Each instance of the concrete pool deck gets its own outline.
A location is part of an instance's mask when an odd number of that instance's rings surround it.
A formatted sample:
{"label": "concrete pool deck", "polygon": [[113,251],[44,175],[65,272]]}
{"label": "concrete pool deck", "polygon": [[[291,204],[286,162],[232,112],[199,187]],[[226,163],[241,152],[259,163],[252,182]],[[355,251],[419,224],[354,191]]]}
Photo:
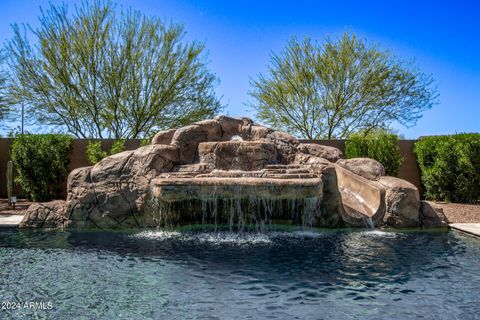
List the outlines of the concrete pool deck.
{"label": "concrete pool deck", "polygon": [[0,215],[0,228],[15,228],[19,225],[23,218],[23,215]]}
{"label": "concrete pool deck", "polygon": [[480,223],[453,223],[448,226],[452,229],[464,232],[475,236],[480,237]]}

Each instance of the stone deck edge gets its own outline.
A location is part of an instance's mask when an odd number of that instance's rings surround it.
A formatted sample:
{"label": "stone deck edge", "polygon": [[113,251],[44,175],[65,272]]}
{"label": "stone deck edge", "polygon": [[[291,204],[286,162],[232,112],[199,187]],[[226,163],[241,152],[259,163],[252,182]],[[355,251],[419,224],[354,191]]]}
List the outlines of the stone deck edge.
{"label": "stone deck edge", "polygon": [[480,238],[480,223],[453,223],[448,226],[452,229],[460,231]]}
{"label": "stone deck edge", "polygon": [[321,184],[322,182],[321,178],[287,179],[266,178],[256,177],[222,177],[180,178],[171,177],[169,178],[155,178],[152,183],[157,186],[171,185],[174,186],[208,185],[227,186],[231,185],[260,186],[271,186],[275,185],[286,186],[294,186],[298,185],[303,186],[313,186]]}
{"label": "stone deck edge", "polygon": [[0,218],[0,228],[17,228],[23,218],[23,215],[11,215],[5,216],[7,215],[1,215]]}

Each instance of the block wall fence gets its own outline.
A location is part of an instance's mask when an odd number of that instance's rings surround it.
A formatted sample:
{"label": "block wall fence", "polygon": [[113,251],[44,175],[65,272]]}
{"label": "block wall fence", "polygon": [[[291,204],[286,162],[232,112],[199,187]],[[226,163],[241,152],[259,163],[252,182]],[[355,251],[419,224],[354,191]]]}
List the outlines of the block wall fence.
{"label": "block wall fence", "polygon": [[[418,166],[414,152],[414,144],[417,140],[399,140],[400,153],[405,158],[399,170],[398,177],[407,180],[416,186],[419,190],[422,196],[424,188],[421,182],[421,175],[419,166]],[[6,171],[7,163],[10,159],[10,147],[13,139],[7,138],[0,138],[0,198],[7,198],[6,175]],[[86,157],[85,151],[89,140],[85,139],[75,139],[72,144],[72,150],[70,156],[69,170],[90,165]],[[344,152],[345,146],[345,140],[299,140],[305,143],[315,143],[335,147]],[[131,139],[125,141],[125,146],[126,150],[134,150],[140,146],[141,140],[137,139]],[[101,141],[103,149],[109,149],[114,141],[113,139],[103,139]],[[21,197],[21,191],[14,182],[14,194]],[[63,199],[66,195],[66,181],[62,181]]]}

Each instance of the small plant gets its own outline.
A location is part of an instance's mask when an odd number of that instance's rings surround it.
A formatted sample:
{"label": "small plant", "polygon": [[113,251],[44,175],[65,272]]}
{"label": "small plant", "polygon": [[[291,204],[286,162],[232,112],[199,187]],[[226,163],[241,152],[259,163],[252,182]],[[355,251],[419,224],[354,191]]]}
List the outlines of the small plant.
{"label": "small plant", "polygon": [[119,140],[115,140],[112,145],[109,152],[109,155],[113,155],[114,154],[119,153],[125,150],[125,139],[117,139]]}
{"label": "small plant", "polygon": [[59,134],[18,134],[15,137],[11,147],[11,157],[16,166],[17,176],[15,180],[21,188],[27,198],[33,201],[49,201],[59,197],[61,190],[61,184],[66,178],[68,174],[68,167],[71,148],[72,137],[67,135]]}
{"label": "small plant", "polygon": [[107,152],[102,150],[101,145],[101,141],[89,141],[86,150],[86,155],[89,162],[89,163],[93,165],[97,163],[108,155]]}
{"label": "small plant", "polygon": [[397,176],[400,166],[403,161],[398,144],[398,136],[385,130],[376,130],[366,134],[362,132],[351,135],[346,142],[345,149],[345,154],[347,158],[366,157],[374,159],[380,162],[384,166],[387,175],[393,176]]}
{"label": "small plant", "polygon": [[10,159],[7,164],[6,176],[7,184],[7,190],[8,204],[11,205],[12,205],[11,200],[12,200],[13,192],[13,163]]}
{"label": "small plant", "polygon": [[146,146],[150,144],[151,144],[152,137],[146,137],[142,138],[140,142],[140,146]]}
{"label": "small plant", "polygon": [[87,158],[90,164],[94,165],[106,157],[123,151],[125,150],[125,139],[120,139],[113,142],[112,146],[108,152],[103,150],[101,146],[101,141],[89,141],[87,146],[86,153]]}

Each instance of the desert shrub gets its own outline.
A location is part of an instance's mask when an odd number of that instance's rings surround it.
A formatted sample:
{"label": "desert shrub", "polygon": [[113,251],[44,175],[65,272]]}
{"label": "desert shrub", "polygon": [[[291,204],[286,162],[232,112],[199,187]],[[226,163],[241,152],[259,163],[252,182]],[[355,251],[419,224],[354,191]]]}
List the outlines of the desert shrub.
{"label": "desert shrub", "polygon": [[14,140],[11,147],[11,156],[16,166],[17,172],[17,176],[15,180],[21,188],[27,198],[33,201],[48,201],[59,197],[61,190],[61,182],[65,180],[68,174],[68,168],[71,145],[73,139],[71,136],[60,134],[20,134],[15,136]]}
{"label": "desert shrub", "polygon": [[117,139],[119,140],[115,140],[112,145],[109,152],[109,155],[113,155],[114,154],[119,153],[125,150],[125,139]]}
{"label": "desert shrub", "polygon": [[480,134],[457,134],[448,136],[434,136],[421,138],[415,145],[415,151],[422,175],[422,183],[424,184],[426,191],[425,195],[427,199],[467,203],[474,203],[480,200]]}
{"label": "desert shrub", "polygon": [[89,141],[86,150],[86,155],[88,160],[90,164],[94,165],[106,157],[123,151],[125,150],[125,139],[120,139],[115,141],[114,141],[109,151],[102,150],[101,141]]}
{"label": "desert shrub", "polygon": [[385,168],[387,175],[393,176],[397,176],[399,168],[403,160],[401,156],[398,144],[398,136],[385,130],[375,130],[377,131],[372,131],[367,134],[361,132],[350,136],[345,145],[345,156],[349,158],[366,157],[374,159],[380,162]]}
{"label": "desert shrub", "polygon": [[153,137],[145,137],[140,140],[140,145],[141,147],[146,146],[151,144],[151,141]]}

